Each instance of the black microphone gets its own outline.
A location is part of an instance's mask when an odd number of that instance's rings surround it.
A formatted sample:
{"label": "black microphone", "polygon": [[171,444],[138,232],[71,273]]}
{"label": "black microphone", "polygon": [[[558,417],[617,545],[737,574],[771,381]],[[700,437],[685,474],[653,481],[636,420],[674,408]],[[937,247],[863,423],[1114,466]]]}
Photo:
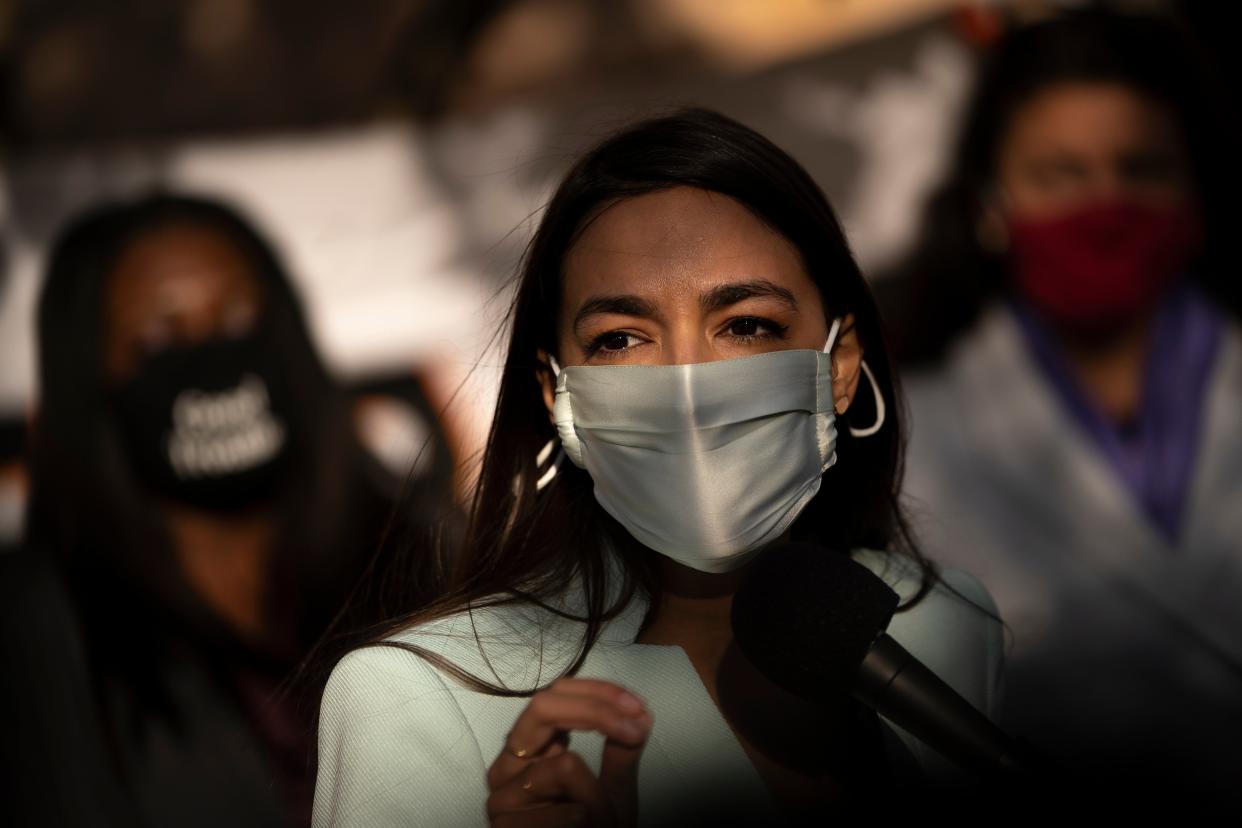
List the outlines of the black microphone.
{"label": "black microphone", "polygon": [[791,544],[766,550],[754,561],[733,601],[731,617],[735,641],[749,660],[772,681],[799,696],[816,702],[825,687],[851,687],[854,697],[956,763],[983,776],[1023,776],[1030,772],[1029,749],[1003,732],[885,632],[900,599],[896,593],[868,569],[845,555],[809,544]]}

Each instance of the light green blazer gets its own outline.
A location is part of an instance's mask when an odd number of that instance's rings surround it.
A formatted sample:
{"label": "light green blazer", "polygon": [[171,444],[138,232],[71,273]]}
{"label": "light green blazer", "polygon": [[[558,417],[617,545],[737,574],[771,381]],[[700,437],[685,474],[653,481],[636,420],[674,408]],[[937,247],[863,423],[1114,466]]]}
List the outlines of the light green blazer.
{"label": "light green blazer", "polygon": [[[313,826],[428,827],[485,826],[486,772],[528,699],[490,696],[460,686],[422,658],[407,651],[383,646],[357,649],[342,660],[331,675],[323,697],[319,735],[319,763]],[[687,791],[718,791],[739,823],[772,820],[778,815],[765,786],[680,647],[634,644],[646,607],[638,600],[606,626],[577,675],[611,680],[639,694],[647,703],[655,721],[639,767],[639,822],[644,825],[673,825],[692,803]],[[504,606],[463,613],[402,632],[391,639],[435,651],[484,679],[523,689],[552,682],[577,652],[582,626],[532,606]],[[989,716],[997,703],[1002,651],[1001,626],[977,607],[995,613],[991,598],[973,577],[949,570],[943,580],[977,606],[938,586],[913,609],[895,615],[888,633]],[[952,766],[912,736],[881,720],[890,757],[899,752],[934,777],[952,777]],[[906,599],[918,589],[918,574],[913,565],[872,551],[854,555]],[[598,773],[603,737],[596,733],[573,733],[572,748]]]}

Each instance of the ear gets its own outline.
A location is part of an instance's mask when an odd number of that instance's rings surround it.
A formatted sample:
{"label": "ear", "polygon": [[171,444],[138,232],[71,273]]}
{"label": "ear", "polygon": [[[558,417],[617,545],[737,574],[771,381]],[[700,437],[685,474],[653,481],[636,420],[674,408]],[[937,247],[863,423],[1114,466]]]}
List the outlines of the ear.
{"label": "ear", "polygon": [[850,314],[843,318],[838,338],[832,350],[834,410],[838,416],[845,413],[854,399],[860,380],[863,352],[857,332],[854,315]]}
{"label": "ear", "polygon": [[536,352],[539,366],[536,370],[536,381],[540,384],[544,403],[548,413],[549,421],[555,423],[553,415],[555,396],[555,387],[556,379],[551,367],[548,354],[541,349]]}

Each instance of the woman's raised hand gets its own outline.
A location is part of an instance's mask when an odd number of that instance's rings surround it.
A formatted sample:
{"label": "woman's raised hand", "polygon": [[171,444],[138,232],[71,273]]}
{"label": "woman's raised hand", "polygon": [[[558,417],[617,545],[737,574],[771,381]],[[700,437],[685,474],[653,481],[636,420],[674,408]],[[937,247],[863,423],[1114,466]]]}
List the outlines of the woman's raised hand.
{"label": "woman's raised hand", "polygon": [[[637,812],[637,773],[639,757],[653,722],[641,699],[612,683],[593,679],[563,678],[533,696],[510,730],[504,748],[488,770],[487,814],[495,828],[526,828],[581,825],[626,827],[634,825]],[[599,778],[594,775],[579,755],[567,749],[569,731],[599,731],[606,739]]]}

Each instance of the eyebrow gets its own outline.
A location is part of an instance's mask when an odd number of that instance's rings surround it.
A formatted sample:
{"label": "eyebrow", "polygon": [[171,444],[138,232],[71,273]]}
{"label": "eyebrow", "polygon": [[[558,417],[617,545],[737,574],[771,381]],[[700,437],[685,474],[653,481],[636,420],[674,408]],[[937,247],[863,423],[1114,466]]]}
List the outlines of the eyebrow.
{"label": "eyebrow", "polygon": [[578,310],[573,321],[573,328],[576,332],[583,322],[590,316],[605,314],[614,314],[650,318],[657,315],[654,304],[640,297],[632,295],[616,295],[595,297],[586,301]]}
{"label": "eyebrow", "polygon": [[700,306],[707,311],[719,310],[748,299],[760,297],[773,298],[788,306],[790,310],[797,312],[798,304],[790,290],[766,280],[730,283],[717,286],[700,296]]}
{"label": "eyebrow", "polygon": [[[720,310],[750,298],[763,297],[774,298],[796,312],[798,305],[792,291],[766,280],[728,283],[714,287],[700,296],[700,305],[706,311]],[[593,315],[614,314],[648,318],[653,318],[659,315],[654,303],[635,295],[596,296],[584,302],[575,315],[572,327],[576,332],[585,320]]]}

